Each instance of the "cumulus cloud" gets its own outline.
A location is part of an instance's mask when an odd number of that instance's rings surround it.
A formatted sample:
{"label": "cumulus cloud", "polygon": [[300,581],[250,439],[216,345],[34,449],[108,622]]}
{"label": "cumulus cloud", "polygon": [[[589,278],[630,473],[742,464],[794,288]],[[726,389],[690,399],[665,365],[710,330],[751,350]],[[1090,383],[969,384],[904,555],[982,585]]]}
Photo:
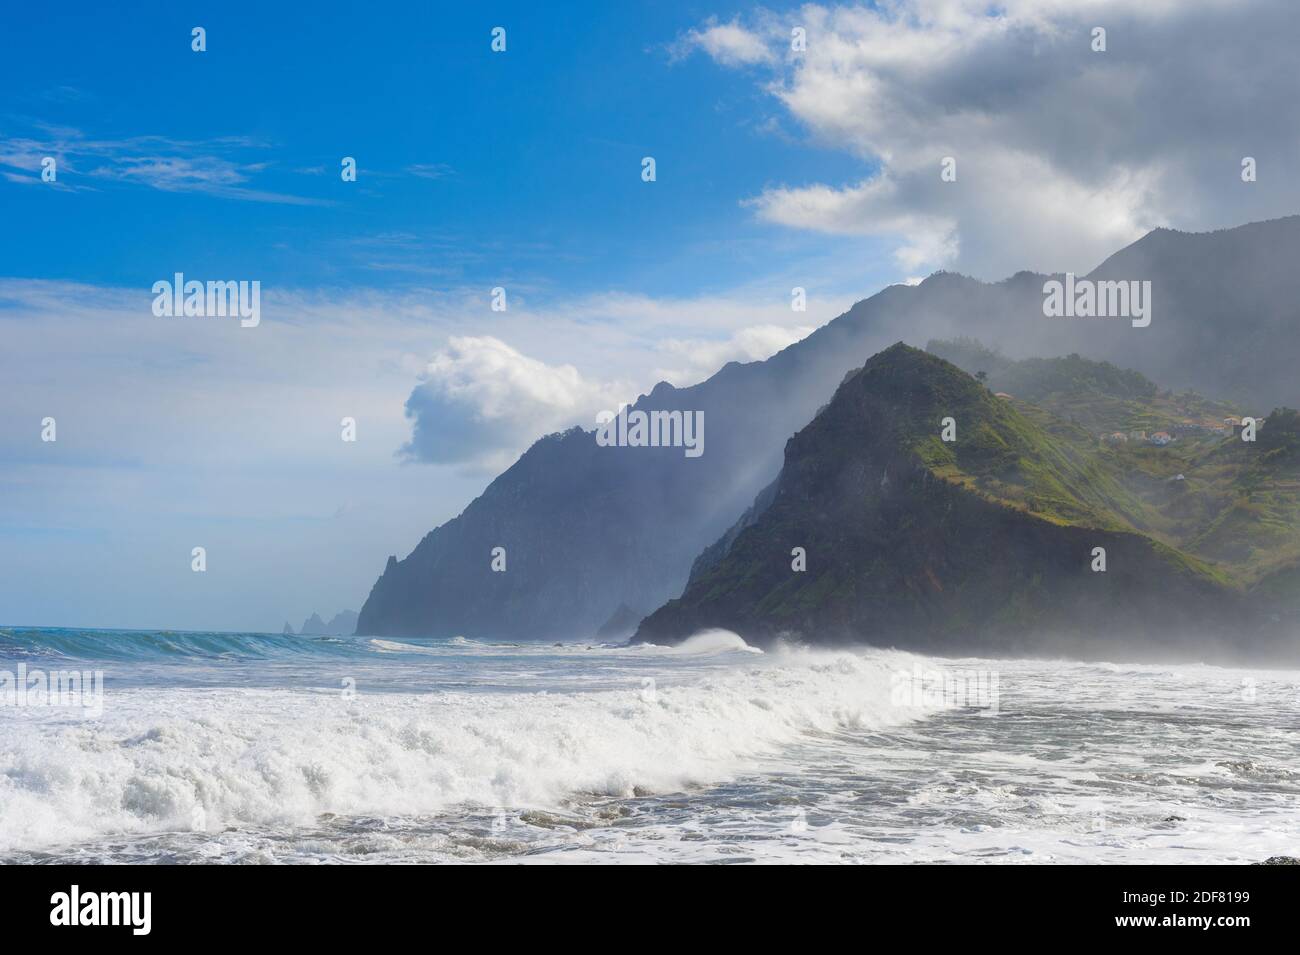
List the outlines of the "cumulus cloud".
{"label": "cumulus cloud", "polygon": [[[598,294],[555,307],[512,307],[499,336],[451,336],[423,367],[404,407],[413,432],[399,452],[405,460],[456,466],[473,472],[501,470],[542,435],[577,425],[589,429],[595,426],[596,413],[630,403],[660,380],[682,388],[704,380],[728,362],[762,360],[802,338],[846,307],[848,302],[811,300],[808,312],[792,312],[788,298],[762,301],[717,298],[665,300],[626,294]],[[538,354],[572,356],[582,368],[564,360],[542,358]]]}
{"label": "cumulus cloud", "polygon": [[586,381],[572,365],[550,365],[527,356],[495,337],[457,336],[435,354],[406,403],[406,413],[413,423],[412,438],[401,450],[408,459],[447,464],[468,464],[496,469],[541,435],[576,424],[592,427],[598,411],[618,406],[613,387]]}
{"label": "cumulus cloud", "polygon": [[[863,160],[863,174],[851,182],[774,184],[748,201],[760,219],[832,234],[893,236],[899,265],[909,271],[948,267],[995,279],[1022,268],[1082,271],[1157,225],[1202,230],[1296,211],[1300,203],[1300,180],[1281,171],[1300,145],[1300,100],[1287,92],[1295,14],[1291,0],[1162,0],[1141,4],[1111,0],[1010,0],[993,6],[980,0],[891,0],[874,5],[805,6],[793,13],[761,12],[721,28],[711,21],[681,39],[726,67],[752,70],[761,86],[820,145],[846,150]],[[1246,186],[1239,178],[1244,155],[1272,165],[1277,174]],[[807,29],[806,53],[790,50],[791,25]],[[1092,51],[1092,29],[1101,24],[1107,31],[1107,51]],[[940,181],[945,156],[956,160],[956,182]]]}

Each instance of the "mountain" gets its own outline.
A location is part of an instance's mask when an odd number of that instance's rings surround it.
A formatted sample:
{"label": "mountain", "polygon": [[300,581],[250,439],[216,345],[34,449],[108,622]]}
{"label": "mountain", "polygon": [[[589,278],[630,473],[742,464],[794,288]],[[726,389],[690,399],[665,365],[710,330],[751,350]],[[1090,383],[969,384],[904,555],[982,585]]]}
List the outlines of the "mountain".
{"label": "mountain", "polygon": [[299,631],[299,635],[353,635],[357,630],[358,615],[356,611],[344,610],[338,613],[327,623],[315,612],[305,621]]}
{"label": "mountain", "polygon": [[[683,389],[662,382],[632,405],[633,411],[701,411],[705,425],[704,454],[688,458],[680,448],[598,446],[593,431],[576,428],[541,438],[457,517],[427,534],[404,560],[391,556],[361,611],[358,633],[556,640],[590,636],[622,605],[654,608],[682,590],[694,560],[729,529],[781,469],[783,446],[831,397],[843,377],[890,343],[974,336],[1016,358],[1074,353],[1133,369],[1175,389],[1197,388],[1249,408],[1268,409],[1293,398],[1293,370],[1300,362],[1300,270],[1289,265],[1300,253],[1300,216],[1203,235],[1157,230],[1103,262],[1088,278],[1151,281],[1152,322],[1140,329],[1125,319],[1045,318],[1044,276],[1022,273],[992,285],[951,273],[938,273],[916,286],[890,286],[766,361],[728,364],[705,382]],[[504,548],[504,564],[493,559],[494,548]]]}
{"label": "mountain", "polygon": [[[1114,449],[1100,444],[1094,434],[1027,403],[999,396],[948,361],[900,343],[875,356],[841,385],[830,403],[788,443],[779,478],[696,568],[685,592],[642,621],[636,641],[671,643],[708,628],[730,629],[753,641],[863,642],[947,653],[1061,653],[1134,658],[1176,648],[1184,654],[1275,652],[1280,601],[1264,597],[1258,585],[1285,567],[1296,571],[1300,533],[1300,418],[1280,410],[1273,443],[1248,444],[1231,435],[1189,434],[1185,446],[1155,468],[1144,457],[1164,448]],[[1205,537],[1222,523],[1224,509],[1207,516],[1186,495],[1232,498],[1255,492],[1264,481],[1283,497],[1289,537],[1247,533],[1262,553],[1231,555]],[[1174,492],[1160,468],[1187,470]],[[944,419],[951,420],[954,441],[944,441]],[[1104,549],[1104,570],[1097,569],[1098,548]]]}
{"label": "mountain", "polygon": [[1178,392],[1164,391],[1142,373],[1072,354],[1064,357],[1013,360],[969,337],[952,340],[931,340],[924,350],[949,361],[973,375],[983,375],[989,389],[1049,410],[1059,417],[1090,430],[1115,431],[1178,429],[1185,424],[1222,424],[1226,417],[1240,417],[1253,411],[1262,414],[1266,407],[1252,408],[1207,397],[1195,391]]}
{"label": "mountain", "polygon": [[[1014,406],[1050,430],[1059,430],[1060,420],[1083,427],[1103,442],[1099,449],[1085,449],[1112,463],[1121,481],[1148,505],[1140,530],[1217,565],[1244,586],[1253,586],[1300,560],[1300,425],[1296,411],[1283,407],[1264,414],[1261,408],[1246,409],[1192,392],[1166,392],[1138,373],[1073,355],[1065,358],[1010,360],[970,339],[931,342],[926,349],[977,375],[984,368],[990,390],[1014,389]],[[1228,423],[1244,415],[1256,417],[1261,424],[1257,443],[1242,442],[1238,430],[1227,441]],[[1156,447],[1147,436],[1165,432],[1173,441]]]}

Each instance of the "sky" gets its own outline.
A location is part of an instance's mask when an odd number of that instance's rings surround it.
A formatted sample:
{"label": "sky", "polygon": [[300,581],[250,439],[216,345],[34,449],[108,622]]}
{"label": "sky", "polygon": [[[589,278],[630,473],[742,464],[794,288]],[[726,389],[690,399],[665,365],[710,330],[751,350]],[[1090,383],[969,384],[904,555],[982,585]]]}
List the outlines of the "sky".
{"label": "sky", "polygon": [[[595,3],[291,5],[176,3],[16,5],[0,31],[0,577],[0,625],[260,630],[360,606],[389,554],[403,556],[434,526],[454,516],[535,439],[637,398],[660,380],[692,385],[731,360],[764,359],[883,287],[948,268],[993,281],[1023,269],[1084,272],[1152,228],[1215,229],[1297,211],[1300,114],[1291,52],[1300,16],[1285,0],[1034,1],[901,0],[876,4]],[[261,322],[154,315],[152,286],[179,271],[189,279],[261,282]],[[1244,156],[1257,158],[1258,182],[1240,181]],[[207,571],[191,571],[192,547],[207,549]],[[340,440],[342,418],[356,419],[357,441]],[[807,289],[807,310],[790,307],[793,287]],[[45,417],[56,419],[57,441],[40,440]],[[356,159],[356,181],[340,176],[344,156]],[[956,181],[940,178],[944,157],[955,159]],[[193,50],[193,28],[205,29],[206,50]],[[55,181],[41,179],[44,158],[55,160]],[[505,289],[505,311],[492,309],[494,288]]]}

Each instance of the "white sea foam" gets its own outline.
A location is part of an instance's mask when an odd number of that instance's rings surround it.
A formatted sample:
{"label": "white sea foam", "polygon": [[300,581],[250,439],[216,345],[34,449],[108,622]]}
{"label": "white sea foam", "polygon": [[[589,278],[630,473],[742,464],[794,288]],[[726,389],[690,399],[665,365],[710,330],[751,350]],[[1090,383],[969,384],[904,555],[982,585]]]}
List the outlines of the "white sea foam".
{"label": "white sea foam", "polygon": [[[886,652],[789,652],[737,659],[734,664],[628,669],[628,689],[590,692],[367,694],[363,684],[350,701],[336,691],[168,688],[118,689],[106,701],[102,720],[75,723],[50,713],[6,718],[0,730],[0,852],[93,840],[109,834],[252,826],[308,826],[323,813],[383,816],[433,814],[454,806],[558,806],[573,794],[632,795],[720,782],[744,770],[749,761],[775,752],[810,733],[894,726],[915,716],[890,704],[890,673],[913,658]],[[746,649],[741,641],[712,634],[697,638],[696,653]]]}
{"label": "white sea foam", "polygon": [[[684,648],[408,643],[381,648],[359,639],[357,653],[314,647],[268,666],[258,658],[131,668],[133,689],[107,675],[104,717],[86,722],[56,710],[0,711],[0,860],[153,861],[470,861],[1169,862],[1241,863],[1297,852],[1293,823],[1300,808],[1300,673],[1184,665],[1141,666],[1042,661],[929,659],[881,651],[747,650],[725,633]],[[896,707],[895,680],[919,666],[947,673],[998,671],[1001,699],[995,718],[977,708]],[[331,688],[350,668],[359,694],[350,701]]]}
{"label": "white sea foam", "polygon": [[708,629],[693,635],[679,644],[666,648],[669,652],[682,655],[711,654],[736,651],[757,654],[764,653],[761,649],[751,646],[736,633],[723,629]]}
{"label": "white sea foam", "polygon": [[[431,647],[426,647],[395,641],[377,638],[371,638],[368,643],[377,651],[392,653],[396,652],[405,653],[415,653],[433,655],[439,653],[438,649]],[[463,638],[454,638],[458,641]]]}

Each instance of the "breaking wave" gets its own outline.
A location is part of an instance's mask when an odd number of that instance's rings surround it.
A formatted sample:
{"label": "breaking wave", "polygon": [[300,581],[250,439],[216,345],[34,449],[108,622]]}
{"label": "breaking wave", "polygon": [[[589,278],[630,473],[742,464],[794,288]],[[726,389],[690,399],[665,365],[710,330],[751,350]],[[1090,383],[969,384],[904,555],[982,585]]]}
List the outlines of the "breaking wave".
{"label": "breaking wave", "polygon": [[[807,734],[896,725],[914,714],[890,704],[890,675],[914,658],[885,651],[845,652],[782,651],[699,670],[658,671],[657,679],[628,670],[628,689],[568,692],[342,694],[337,691],[238,688],[136,687],[110,694],[101,719],[85,721],[53,711],[0,714],[0,852],[124,834],[261,825],[309,825],[322,814],[422,815],[462,806],[549,807],[581,794],[633,795],[722,782]],[[744,642],[733,635],[702,634],[694,646],[741,649]]]}

